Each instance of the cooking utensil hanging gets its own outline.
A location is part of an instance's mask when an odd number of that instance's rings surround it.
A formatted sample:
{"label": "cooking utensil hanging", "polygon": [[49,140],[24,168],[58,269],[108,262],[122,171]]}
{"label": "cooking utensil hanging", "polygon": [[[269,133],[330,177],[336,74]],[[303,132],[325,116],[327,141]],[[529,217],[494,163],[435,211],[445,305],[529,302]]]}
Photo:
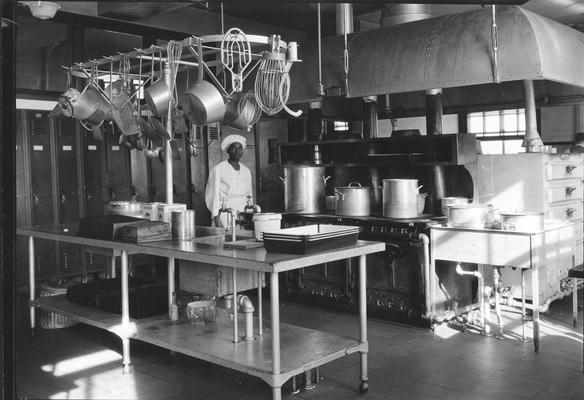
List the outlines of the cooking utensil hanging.
{"label": "cooking utensil hanging", "polygon": [[249,131],[253,125],[259,121],[262,112],[255,98],[253,91],[249,91],[247,92],[235,93],[226,105],[226,110],[223,122],[224,123],[238,129],[245,129]]}
{"label": "cooking utensil hanging", "polygon": [[122,57],[120,61],[120,74],[123,78],[110,84],[110,89],[111,97],[110,101],[112,105],[112,117],[123,135],[126,136],[141,135],[141,131],[140,124],[136,115],[135,108],[126,91],[129,87],[126,73],[129,69],[129,59],[126,57]]}
{"label": "cooking utensil hanging", "polygon": [[187,97],[190,102],[191,113],[188,118],[196,125],[205,125],[223,120],[225,112],[225,105],[223,97],[217,88],[212,84],[203,79],[203,66],[204,64],[202,52],[202,44],[199,39],[197,46],[198,68],[198,78],[196,83],[191,87],[187,93]]}
{"label": "cooking utensil hanging", "polygon": [[228,30],[223,36],[221,43],[221,61],[223,65],[231,74],[231,78],[232,88],[234,92],[241,92],[243,88],[243,73],[248,68],[252,61],[251,46],[244,32],[238,28],[235,27]]}
{"label": "cooking utensil hanging", "polygon": [[[158,80],[144,90],[144,97],[148,107],[155,116],[165,116],[168,111],[169,103],[172,98],[172,88],[169,87],[164,79],[162,71],[162,48],[157,47],[159,50],[159,66],[160,68]],[[154,72],[155,58],[153,49],[152,56],[152,69],[151,76],[154,77],[155,71]]]}
{"label": "cooking utensil hanging", "polygon": [[283,109],[290,114],[296,117],[301,115],[302,111],[292,111],[286,105],[289,96],[290,84],[290,80],[288,72],[292,64],[287,62],[285,53],[279,52],[279,37],[274,37],[272,44],[272,51],[263,52],[256,76],[254,87],[254,91],[257,103],[262,111],[269,115],[273,115],[279,112]]}

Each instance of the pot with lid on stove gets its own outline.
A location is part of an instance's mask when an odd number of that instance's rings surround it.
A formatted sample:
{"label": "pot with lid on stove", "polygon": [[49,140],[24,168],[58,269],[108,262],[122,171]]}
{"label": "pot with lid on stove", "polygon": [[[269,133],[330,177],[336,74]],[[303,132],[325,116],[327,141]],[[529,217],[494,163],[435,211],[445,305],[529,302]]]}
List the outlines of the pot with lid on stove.
{"label": "pot with lid on stove", "polygon": [[335,187],[335,214],[345,216],[369,216],[371,213],[371,187],[367,187],[361,186],[361,184],[357,182],[351,182],[347,187]]}

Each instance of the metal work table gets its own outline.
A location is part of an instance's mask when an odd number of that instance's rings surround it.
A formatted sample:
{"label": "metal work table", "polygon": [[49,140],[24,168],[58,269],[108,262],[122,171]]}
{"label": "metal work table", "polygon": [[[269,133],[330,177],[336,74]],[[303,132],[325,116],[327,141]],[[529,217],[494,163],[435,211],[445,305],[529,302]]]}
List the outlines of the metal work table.
{"label": "metal work table", "polygon": [[547,224],[543,230],[535,232],[520,232],[489,229],[467,228],[458,228],[439,225],[430,225],[430,245],[429,288],[429,303],[427,311],[432,319],[436,319],[436,284],[435,261],[439,260],[519,268],[522,275],[522,314],[525,321],[525,286],[524,273],[527,269],[531,272],[532,284],[533,336],[535,352],[539,351],[540,336],[539,315],[539,269],[547,261],[546,252],[562,247],[561,251],[570,251],[573,255],[574,245],[573,224],[568,222],[556,222]]}
{"label": "metal work table", "polygon": [[[281,399],[281,387],[289,378],[357,351],[361,355],[360,390],[365,393],[368,387],[367,358],[368,349],[366,315],[366,255],[385,250],[385,244],[376,242],[358,241],[355,245],[308,255],[269,253],[263,248],[245,249],[225,249],[221,246],[196,242],[200,238],[211,235],[212,228],[191,240],[171,240],[139,244],[82,237],[76,235],[76,225],[55,225],[43,227],[17,228],[17,234],[29,237],[30,321],[33,332],[35,327],[35,307],[64,315],[72,319],[115,333],[122,339],[123,349],[122,366],[125,373],[131,373],[129,339],[136,339],[211,362],[259,377],[271,386],[274,400]],[[238,268],[270,274],[270,328],[262,331],[261,324],[255,341],[234,341],[238,325],[218,317],[215,325],[193,326],[183,321],[172,322],[164,315],[142,319],[129,319],[128,279],[128,254],[148,254],[232,267],[235,275]],[[360,313],[359,338],[353,338],[281,323],[279,312],[279,273],[311,265],[359,256],[359,307]],[[122,316],[69,302],[64,296],[35,297],[34,238],[40,238],[116,250],[121,252],[121,274]],[[259,319],[255,319],[254,327],[261,323],[261,307]],[[234,336],[229,335],[229,329],[234,326]]]}

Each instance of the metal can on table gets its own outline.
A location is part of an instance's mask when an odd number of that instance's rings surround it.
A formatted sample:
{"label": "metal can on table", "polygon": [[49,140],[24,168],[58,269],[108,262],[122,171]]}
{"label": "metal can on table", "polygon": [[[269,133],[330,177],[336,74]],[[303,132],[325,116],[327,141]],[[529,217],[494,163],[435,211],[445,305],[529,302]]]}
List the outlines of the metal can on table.
{"label": "metal can on table", "polygon": [[186,240],[193,238],[195,234],[195,210],[184,210],[182,211],[173,211],[171,218],[171,229],[173,238],[181,239]]}

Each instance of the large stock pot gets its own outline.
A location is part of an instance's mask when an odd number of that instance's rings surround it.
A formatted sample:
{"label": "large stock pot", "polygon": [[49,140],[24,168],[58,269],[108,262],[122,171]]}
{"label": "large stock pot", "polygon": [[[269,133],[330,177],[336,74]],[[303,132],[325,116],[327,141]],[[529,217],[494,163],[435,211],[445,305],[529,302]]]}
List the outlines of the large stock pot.
{"label": "large stock pot", "polygon": [[320,166],[288,165],[284,167],[284,178],[281,178],[284,184],[284,207],[286,212],[297,213],[309,213],[307,214],[319,213],[324,209],[325,185],[329,177],[325,177],[325,167]]}
{"label": "large stock pot", "polygon": [[389,218],[414,218],[418,217],[418,194],[419,188],[417,179],[383,179],[383,216]]}

